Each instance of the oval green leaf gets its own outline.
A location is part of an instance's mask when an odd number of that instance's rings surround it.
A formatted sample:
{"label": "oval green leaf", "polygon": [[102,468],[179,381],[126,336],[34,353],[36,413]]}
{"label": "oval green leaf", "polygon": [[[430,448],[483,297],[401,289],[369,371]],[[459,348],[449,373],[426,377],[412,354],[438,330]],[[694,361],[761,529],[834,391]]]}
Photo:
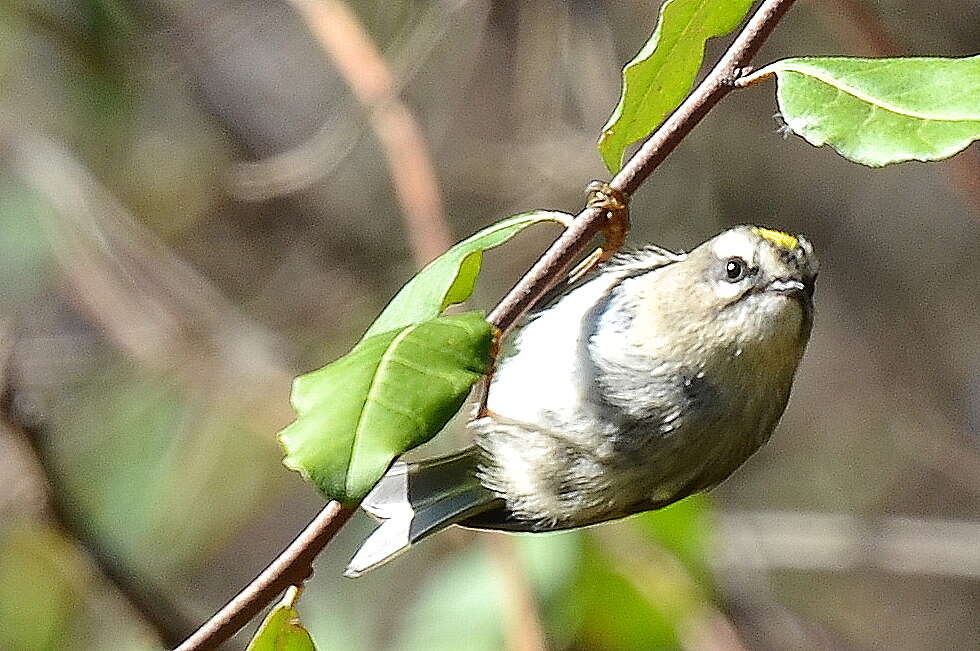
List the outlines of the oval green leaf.
{"label": "oval green leaf", "polygon": [[316,647],[310,634],[302,625],[299,620],[299,616],[294,606],[298,593],[295,587],[291,587],[282,601],[273,608],[265,618],[254,636],[247,646],[245,651],[316,651]]}
{"label": "oval green leaf", "polygon": [[600,135],[598,148],[608,169],[614,173],[621,168],[625,151],[629,145],[647,136],[679,105],[690,91],[703,61],[705,44],[708,39],[728,33],[739,24],[752,4],[752,0],[669,0],[662,5],[655,30],[637,56],[624,67],[622,93],[619,102]]}
{"label": "oval green leaf", "polygon": [[820,58],[796,58],[779,61],[755,73],[756,78],[773,74],[777,77],[777,100],[781,114],[789,129],[815,146],[829,145],[848,160],[874,167],[911,160],[928,161],[948,158],[980,138],[980,55],[966,58],[902,58],[868,59],[836,57]]}
{"label": "oval green leaf", "polygon": [[449,306],[465,301],[472,293],[482,265],[482,252],[503,244],[531,225],[548,221],[566,225],[572,217],[568,214],[551,211],[532,211],[507,218],[458,243],[423,269],[400,290],[365,333],[365,339],[375,335],[434,318],[440,314]]}
{"label": "oval green leaf", "polygon": [[278,435],[286,453],[283,463],[313,482],[327,497],[347,503],[357,502],[369,491],[398,455],[431,439],[461,407],[474,383],[489,369],[492,328],[478,312],[445,316],[366,338],[349,354],[318,370],[295,379],[291,398],[298,418]]}

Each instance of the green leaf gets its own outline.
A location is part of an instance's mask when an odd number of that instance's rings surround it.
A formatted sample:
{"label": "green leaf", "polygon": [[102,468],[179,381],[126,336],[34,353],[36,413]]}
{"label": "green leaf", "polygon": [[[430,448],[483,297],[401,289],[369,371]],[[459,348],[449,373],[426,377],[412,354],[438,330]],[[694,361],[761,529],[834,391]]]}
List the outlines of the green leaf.
{"label": "green leaf", "polygon": [[464,301],[471,295],[482,264],[482,252],[502,244],[531,225],[549,220],[566,226],[572,216],[559,212],[535,211],[510,217],[460,242],[421,271],[400,290],[350,353],[318,371],[296,378],[291,399],[298,414],[297,420],[278,435],[286,453],[283,463],[317,485],[330,498],[352,503],[363,497],[398,455],[431,439],[461,407],[472,385],[485,373],[489,365],[492,328],[481,316],[473,313],[456,317],[438,317],[449,306]]}
{"label": "green leaf", "polygon": [[363,339],[385,332],[431,319],[442,313],[448,306],[466,301],[472,293],[482,264],[482,253],[503,244],[531,225],[547,221],[555,222],[566,225],[571,216],[564,213],[548,211],[532,211],[505,219],[479,232],[454,246],[428,265],[408,282],[396,295],[366,332]]}
{"label": "green leaf", "polygon": [[384,473],[396,456],[431,439],[461,407],[472,385],[489,369],[492,328],[478,312],[438,318],[369,337],[348,354],[320,369],[295,379],[291,398],[298,419],[278,435],[287,455],[283,463],[313,482],[330,498],[349,503],[361,499]]}
{"label": "green leaf", "polygon": [[752,4],[752,0],[668,0],[662,5],[656,29],[637,56],[624,67],[622,94],[619,103],[603,129],[597,145],[607,167],[613,174],[621,168],[626,147],[650,134],[679,105],[690,91],[703,61],[705,44],[708,39],[728,33],[739,24]]}
{"label": "green leaf", "polygon": [[980,137],[980,55],[966,58],[910,58],[866,59],[835,57],[786,59],[767,66],[755,74],[756,79],[774,73],[778,81],[777,100],[780,111],[789,129],[815,146],[827,144],[849,160],[873,167],[911,160],[928,161],[950,157]]}
{"label": "green leaf", "polygon": [[316,647],[310,634],[300,623],[298,613],[294,606],[299,593],[295,587],[290,587],[282,601],[271,610],[246,648],[246,651],[316,651]]}

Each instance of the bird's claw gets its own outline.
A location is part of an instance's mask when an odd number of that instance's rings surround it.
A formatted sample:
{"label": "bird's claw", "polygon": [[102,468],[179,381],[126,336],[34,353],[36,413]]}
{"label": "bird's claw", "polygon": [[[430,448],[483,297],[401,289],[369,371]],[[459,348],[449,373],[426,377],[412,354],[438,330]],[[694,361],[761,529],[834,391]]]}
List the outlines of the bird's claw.
{"label": "bird's claw", "polygon": [[591,253],[570,273],[568,283],[573,283],[600,264],[610,258],[624,243],[630,227],[628,200],[628,196],[605,181],[593,180],[587,187],[586,206],[601,209],[605,212],[606,222],[600,229],[605,241],[602,246]]}

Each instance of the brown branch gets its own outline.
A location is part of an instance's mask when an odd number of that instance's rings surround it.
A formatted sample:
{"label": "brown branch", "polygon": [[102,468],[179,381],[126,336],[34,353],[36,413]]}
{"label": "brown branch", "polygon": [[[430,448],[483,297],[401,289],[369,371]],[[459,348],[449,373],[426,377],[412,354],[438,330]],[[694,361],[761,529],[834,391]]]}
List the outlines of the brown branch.
{"label": "brown branch", "polygon": [[356,98],[368,111],[372,127],[385,152],[395,191],[400,204],[417,263],[421,266],[443,253],[454,242],[445,219],[438,182],[422,129],[397,94],[397,84],[388,66],[361,23],[346,4],[337,0],[288,0],[294,9],[303,17],[313,35],[347,82]]}
{"label": "brown branch", "polygon": [[312,562],[355,512],[358,505],[344,505],[331,500],[276,559],[238,594],[192,635],[177,647],[175,651],[207,650],[216,648],[243,627],[289,586],[302,584],[312,573]]}
{"label": "brown branch", "polygon": [[65,490],[56,461],[51,454],[48,433],[43,424],[26,404],[20,386],[18,374],[12,363],[13,343],[8,332],[0,331],[0,422],[11,432],[19,436],[30,448],[46,481],[45,496],[48,515],[64,537],[81,547],[105,579],[112,585],[163,643],[168,646],[176,644],[193,628],[193,623],[182,614],[168,597],[154,586],[144,577],[139,576],[108,551],[80,514],[69,492]]}
{"label": "brown branch", "polygon": [[864,0],[824,0],[823,7],[817,6],[813,8],[818,17],[831,26],[844,43],[845,47],[856,56],[882,57],[901,56],[903,48],[892,34],[887,29],[874,9]]}
{"label": "brown branch", "polygon": [[[648,139],[608,184],[627,196],[632,194],[700,121],[714,105],[735,88],[734,83],[779,20],[795,0],[765,0],[712,70],[688,97]],[[488,316],[489,321],[504,332],[524,315],[555,281],[568,271],[572,263],[602,226],[606,212],[597,208],[584,209],[527,273]]]}
{"label": "brown branch", "polygon": [[[730,46],[718,63],[683,103],[639,149],[609,184],[625,195],[632,194],[705,115],[731,90],[744,68],[794,0],[765,0]],[[288,586],[306,579],[310,574],[312,561],[356,510],[356,505],[343,506],[331,501],[298,538],[260,575],[175,651],[195,651],[215,648],[234,634]],[[559,277],[568,271],[576,257],[603,226],[606,212],[603,208],[585,208],[561,235],[489,315],[488,320],[503,331],[509,329]]]}
{"label": "brown branch", "polygon": [[[346,4],[335,0],[290,0],[291,4],[303,17],[311,31],[347,82],[356,98],[369,112],[371,126],[385,150],[390,174],[401,206],[405,229],[409,236],[416,263],[420,268],[449,248],[456,241],[446,217],[437,177],[423,132],[413,114],[398,96],[394,75],[361,23]],[[538,651],[545,648],[543,631],[532,591],[521,571],[514,547],[503,540],[493,539],[490,545],[491,555],[502,574],[510,596],[507,620],[508,648],[514,651]]]}
{"label": "brown branch", "polygon": [[[446,217],[438,181],[422,129],[408,107],[399,99],[394,76],[363,26],[347,5],[336,0],[290,0],[291,4],[305,19],[311,31],[347,82],[356,98],[369,112],[371,126],[385,150],[392,180],[402,208],[402,215],[417,265],[421,267],[453,245],[455,239]],[[503,577],[509,595],[506,622],[508,648],[512,651],[539,651],[545,648],[544,634],[530,585],[522,573],[514,547],[505,540],[495,538],[490,541],[489,551]]]}
{"label": "brown branch", "polygon": [[545,632],[538,613],[531,584],[521,565],[513,538],[505,534],[491,534],[487,540],[488,551],[497,565],[500,572],[505,591],[508,595],[504,605],[504,620],[506,624],[506,648],[512,651],[543,651],[547,648]]}

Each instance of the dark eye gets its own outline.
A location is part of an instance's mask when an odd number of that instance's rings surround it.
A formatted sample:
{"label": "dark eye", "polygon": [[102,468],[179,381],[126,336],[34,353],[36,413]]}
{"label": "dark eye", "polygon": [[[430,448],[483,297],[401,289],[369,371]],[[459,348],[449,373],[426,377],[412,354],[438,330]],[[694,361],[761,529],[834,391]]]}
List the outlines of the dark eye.
{"label": "dark eye", "polygon": [[748,267],[744,260],[740,258],[731,258],[726,262],[725,271],[726,277],[729,282],[737,282],[748,276]]}

